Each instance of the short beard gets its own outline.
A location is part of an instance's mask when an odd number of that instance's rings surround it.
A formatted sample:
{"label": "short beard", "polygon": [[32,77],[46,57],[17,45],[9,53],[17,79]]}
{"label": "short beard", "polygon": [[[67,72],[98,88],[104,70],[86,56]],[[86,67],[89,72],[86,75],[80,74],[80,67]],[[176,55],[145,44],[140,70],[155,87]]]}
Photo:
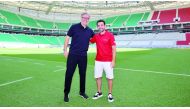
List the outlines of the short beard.
{"label": "short beard", "polygon": [[99,30],[99,34],[100,33],[102,32],[106,30],[104,28],[103,30]]}

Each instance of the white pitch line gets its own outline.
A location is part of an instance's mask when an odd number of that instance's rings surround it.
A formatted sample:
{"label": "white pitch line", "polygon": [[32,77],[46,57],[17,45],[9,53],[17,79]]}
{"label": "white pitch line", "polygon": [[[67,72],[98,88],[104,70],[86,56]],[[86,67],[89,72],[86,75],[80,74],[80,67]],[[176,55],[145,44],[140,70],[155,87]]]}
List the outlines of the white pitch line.
{"label": "white pitch line", "polygon": [[0,84],[0,87],[3,86],[11,84],[22,81],[34,78],[32,77],[29,77],[25,78],[13,81],[2,84]]}
{"label": "white pitch line", "polygon": [[172,73],[162,72],[154,71],[140,70],[131,69],[119,68],[113,68],[115,69],[126,70],[130,71],[143,72],[153,73],[162,74],[170,75],[181,76],[190,76],[190,75],[186,74],[178,74]]}
{"label": "white pitch line", "polygon": [[23,60],[19,61],[17,62],[27,62],[25,61],[21,61]]}
{"label": "white pitch line", "polygon": [[12,59],[6,58],[8,59],[5,60],[14,60]]}
{"label": "white pitch line", "polygon": [[65,66],[57,66],[55,67],[59,67],[63,68]]}
{"label": "white pitch line", "polygon": [[61,71],[66,69],[59,69],[52,72],[56,72]]}
{"label": "white pitch line", "polygon": [[38,63],[32,63],[35,64],[40,65],[44,65],[46,64]]}

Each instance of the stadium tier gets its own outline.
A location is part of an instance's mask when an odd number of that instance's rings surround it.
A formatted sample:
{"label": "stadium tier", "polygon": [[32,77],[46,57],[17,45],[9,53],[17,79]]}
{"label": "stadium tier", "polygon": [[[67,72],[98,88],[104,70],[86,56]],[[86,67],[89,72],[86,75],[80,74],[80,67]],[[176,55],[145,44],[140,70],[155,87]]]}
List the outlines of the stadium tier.
{"label": "stadium tier", "polygon": [[137,14],[132,14],[128,20],[126,24],[128,26],[137,26],[139,21],[141,20],[144,14],[145,13],[141,13]]}
{"label": "stadium tier", "polygon": [[[190,17],[187,15],[190,15],[190,8],[181,8],[177,9],[163,10],[151,12],[134,13],[130,14],[119,15],[111,17],[104,18],[107,24],[108,29],[112,28],[112,32],[117,31],[115,32],[122,31],[129,31],[140,30],[140,31],[144,29],[144,27],[138,27],[140,21],[144,21],[157,20],[158,24],[162,24],[175,23],[176,18],[179,22],[190,22]],[[188,34],[182,33],[178,32],[174,32],[172,33],[161,33],[157,34],[153,33],[137,34],[128,34],[123,36],[121,35],[116,36],[116,40],[119,46],[122,47],[173,47],[177,47],[183,45],[189,45],[189,42],[190,43]],[[19,25],[22,26],[39,28],[54,29],[68,30],[72,23],[66,23],[62,22],[62,23],[47,21],[41,19],[41,20],[30,17],[25,16],[10,12],[2,10],[0,10],[0,23],[3,24]],[[16,43],[36,44],[39,45],[39,44],[50,45],[54,46],[55,45],[59,46],[63,45],[64,39],[64,37],[45,36],[35,35],[15,34],[1,33],[0,36],[0,41],[1,45],[2,45],[9,42]],[[98,20],[93,20],[89,22],[89,26],[94,29],[96,29],[96,21]],[[167,27],[162,26],[162,30],[164,28],[170,28],[170,25],[165,26]],[[151,31],[155,29],[155,27],[152,27]],[[35,31],[34,32],[39,30],[31,30],[31,31]],[[14,27],[13,27],[12,29],[18,29]],[[125,28],[122,30],[118,28],[120,28]],[[39,31],[40,32],[45,30],[40,30]],[[51,30],[50,33],[52,34]]]}
{"label": "stadium tier", "polygon": [[[181,47],[176,44],[179,40],[186,40],[187,35],[186,37],[185,33],[173,32],[169,33],[162,33],[154,34],[156,33],[140,34],[136,34],[120,35],[116,36],[115,38],[117,45],[117,46],[124,47],[141,48],[166,48]],[[188,45],[187,43],[186,45]]]}
{"label": "stadium tier", "polygon": [[159,21],[160,24],[169,23],[173,23],[174,21],[175,16],[176,18],[176,9],[172,10],[168,10],[160,11],[160,17],[159,15],[160,23]]}
{"label": "stadium tier", "polygon": [[1,16],[4,18],[4,22],[3,23],[13,24],[14,25],[21,25],[25,26],[26,25],[22,22],[21,21],[16,14],[12,13],[6,11],[0,10]]}
{"label": "stadium tier", "polygon": [[[181,47],[182,45],[187,46],[189,45],[190,41],[190,33],[168,32],[170,33],[162,33],[154,34],[156,33],[140,34],[135,34],[119,35],[115,36],[116,44],[117,42],[117,47],[122,47],[143,48],[164,48]],[[46,36],[27,35],[23,34],[17,34],[1,33],[0,36],[0,48],[2,47],[6,47],[7,45],[8,44],[13,43],[11,47],[16,47],[20,44],[26,44],[21,47],[27,47],[27,45],[39,45],[35,47],[43,47],[44,45],[49,47],[54,46],[59,46],[59,47],[63,46],[64,40],[65,37]]]}
{"label": "stadium tier", "polygon": [[112,23],[120,16],[113,16],[115,17],[110,17],[103,19],[106,21],[107,25],[112,25]]}
{"label": "stadium tier", "polygon": [[[105,21],[108,28],[118,28],[130,26],[137,26],[139,21],[145,21],[147,20],[149,15],[150,15],[150,12],[145,12],[145,13],[129,14],[116,16],[112,17],[104,18]],[[93,20],[95,21],[91,21],[89,24],[90,27],[94,29],[96,29],[96,21],[98,20]]]}
{"label": "stadium tier", "polygon": [[189,45],[190,43],[190,33],[186,33],[185,36],[186,36],[185,40],[180,40],[175,43],[178,45]]}
{"label": "stadium tier", "polygon": [[53,45],[62,46],[64,42],[64,37],[47,36],[39,36],[33,35],[17,34],[1,33],[0,36],[0,43],[3,43],[5,45],[7,43],[11,44],[9,43],[13,42],[11,43],[16,43],[15,45],[16,47],[16,44],[22,43],[23,45],[23,43],[26,44],[34,44],[38,45],[39,44],[44,45],[42,44],[47,45]]}
{"label": "stadium tier", "polygon": [[190,22],[190,15],[189,17],[190,13],[190,8],[180,8],[178,9],[164,10],[158,11],[154,11],[153,15],[152,16],[151,20],[158,20],[159,22],[159,24],[174,23],[176,22],[174,21],[183,22]]}
{"label": "stadium tier", "polygon": [[112,21],[112,26],[110,27],[124,27],[125,25],[125,23],[127,19],[129,16],[130,15],[121,15],[123,16],[118,16],[116,20],[113,22]]}
{"label": "stadium tier", "polygon": [[[158,11],[154,11],[153,14],[150,14],[150,12],[138,13],[122,15],[104,18],[108,26],[108,28],[118,28],[125,27],[138,26],[139,21],[156,20],[158,20],[159,25],[160,24],[175,23],[175,19],[176,20],[179,22],[190,22],[190,17],[187,15],[190,15],[190,8],[178,8],[180,9],[162,10]],[[59,29],[68,30],[72,23],[68,23],[60,22],[60,23],[48,21],[40,20],[25,16],[2,10],[0,10],[0,23],[4,24],[8,24],[26,26],[38,28],[53,29]],[[98,20],[93,20],[89,22],[89,26],[94,29],[96,29],[96,21]],[[152,19],[147,19],[150,17]]]}
{"label": "stadium tier", "polygon": [[[68,30],[68,29],[71,25],[71,23],[61,23],[46,21],[40,20],[25,16],[17,14],[2,10],[0,10],[0,12],[1,18],[0,23],[7,24],[18,25],[22,26],[26,26],[38,28],[55,29],[61,29]],[[117,16],[113,17],[109,17],[104,19],[106,21],[107,25],[110,25],[110,27],[115,27],[132,26],[136,26],[140,20],[144,20],[143,21],[147,20],[148,16],[149,16],[149,12],[145,12],[147,13],[130,14]],[[91,28],[96,29],[96,20],[89,22],[89,25]]]}
{"label": "stadium tier", "polygon": [[178,22],[189,22],[190,20],[190,8],[180,8],[178,11],[178,16],[180,17],[180,21]]}
{"label": "stadium tier", "polygon": [[141,21],[145,21],[149,19],[148,18],[150,14],[149,12],[145,12],[141,20]]}
{"label": "stadium tier", "polygon": [[25,16],[10,12],[2,10],[0,10],[0,19],[1,17],[0,23],[4,24],[8,24],[21,26],[25,26],[37,28],[53,29],[61,29],[68,30],[69,26],[70,28],[71,23],[63,23],[59,22],[61,23],[47,21],[35,19],[30,17]]}
{"label": "stadium tier", "polygon": [[154,11],[152,16],[151,20],[157,20],[158,18],[159,11]]}

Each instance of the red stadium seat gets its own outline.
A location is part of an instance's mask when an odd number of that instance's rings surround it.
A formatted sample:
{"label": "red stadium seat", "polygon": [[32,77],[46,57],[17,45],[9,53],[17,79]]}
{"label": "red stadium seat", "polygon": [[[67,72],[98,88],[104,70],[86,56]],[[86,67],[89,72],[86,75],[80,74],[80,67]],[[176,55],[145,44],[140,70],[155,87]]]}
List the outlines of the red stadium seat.
{"label": "red stadium seat", "polygon": [[187,32],[185,35],[186,36],[186,40],[182,41],[177,41],[176,44],[179,45],[190,45],[190,33]]}
{"label": "red stadium seat", "polygon": [[178,22],[189,22],[190,20],[190,8],[180,8],[178,11],[178,16],[180,17],[180,21]]}
{"label": "red stadium seat", "polygon": [[159,17],[160,21],[159,24],[170,23],[174,23],[173,19],[176,17],[176,9],[172,9],[174,10],[166,10],[160,11],[160,16]]}

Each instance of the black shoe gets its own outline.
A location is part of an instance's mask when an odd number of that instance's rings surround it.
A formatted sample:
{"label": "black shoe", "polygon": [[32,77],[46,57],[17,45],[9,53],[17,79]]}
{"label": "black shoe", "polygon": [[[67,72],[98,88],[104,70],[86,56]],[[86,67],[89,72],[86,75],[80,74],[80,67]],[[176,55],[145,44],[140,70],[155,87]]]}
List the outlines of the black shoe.
{"label": "black shoe", "polygon": [[65,95],[64,97],[64,101],[67,102],[69,102],[69,98],[68,95]]}
{"label": "black shoe", "polygon": [[92,99],[98,99],[103,96],[102,92],[97,92],[93,97]]}
{"label": "black shoe", "polygon": [[88,99],[89,98],[87,94],[83,93],[80,93],[80,96],[83,98]]}
{"label": "black shoe", "polygon": [[114,99],[111,93],[109,93],[108,96],[108,102],[113,102],[114,100]]}

